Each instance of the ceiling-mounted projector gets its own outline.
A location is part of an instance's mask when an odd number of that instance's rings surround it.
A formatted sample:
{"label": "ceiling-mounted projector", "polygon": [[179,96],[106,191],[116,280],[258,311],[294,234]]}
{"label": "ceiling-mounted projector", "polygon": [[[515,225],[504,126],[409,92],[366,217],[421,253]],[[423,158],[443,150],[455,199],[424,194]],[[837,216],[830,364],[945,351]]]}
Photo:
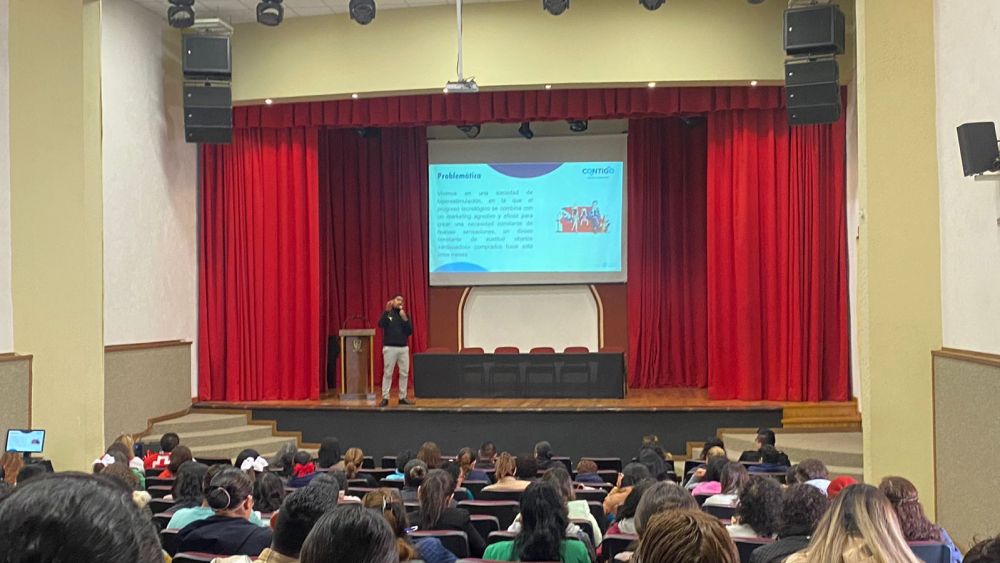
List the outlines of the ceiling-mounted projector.
{"label": "ceiling-mounted projector", "polygon": [[445,85],[445,93],[475,93],[479,92],[479,88],[473,77],[469,79],[462,79],[455,81],[450,81]]}

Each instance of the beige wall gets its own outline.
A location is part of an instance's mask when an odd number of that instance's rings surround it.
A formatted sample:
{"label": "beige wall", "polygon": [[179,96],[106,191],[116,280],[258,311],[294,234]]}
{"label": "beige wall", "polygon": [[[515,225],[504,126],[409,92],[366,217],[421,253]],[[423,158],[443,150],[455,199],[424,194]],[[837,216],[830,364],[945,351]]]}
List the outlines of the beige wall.
{"label": "beige wall", "polygon": [[10,87],[12,291],[15,350],[33,354],[33,425],[47,430],[46,455],[61,469],[85,469],[96,454],[103,450],[104,433],[101,146],[100,76],[100,3],[96,0],[11,0],[9,33]]}
{"label": "beige wall", "polygon": [[859,203],[862,216],[858,246],[858,344],[862,386],[865,480],[873,482],[888,474],[906,475],[916,484],[933,515],[934,469],[930,454],[933,448],[930,353],[941,346],[941,317],[939,211],[935,116],[933,0],[909,0],[904,11],[897,4],[878,0],[858,0],[858,181]]}
{"label": "beige wall", "polygon": [[[556,85],[635,84],[648,82],[748,84],[752,80],[779,82],[783,80],[782,1],[753,5],[737,0],[672,0],[655,13],[643,9],[634,1],[574,0],[571,10],[556,18],[544,12],[537,0],[469,5],[464,10],[464,67],[466,76],[475,76],[480,86],[505,88]],[[254,23],[237,25],[233,40],[234,100],[257,103],[266,98],[285,99],[343,96],[353,93],[437,92],[456,75],[456,22],[454,6],[438,6],[415,9],[383,10],[371,25],[360,26],[341,15],[286,19],[279,27],[269,28]],[[853,0],[841,2],[847,12],[853,14]]]}
{"label": "beige wall", "polygon": [[31,356],[20,356],[11,354],[0,356],[0,389],[4,390],[0,396],[0,437],[5,440],[7,429],[31,428],[31,413],[30,409],[31,389]]}
{"label": "beige wall", "polygon": [[107,346],[105,354],[105,438],[108,443],[121,433],[135,434],[146,430],[148,419],[183,411],[191,406],[190,382],[191,378],[191,342],[165,342],[117,346]]}

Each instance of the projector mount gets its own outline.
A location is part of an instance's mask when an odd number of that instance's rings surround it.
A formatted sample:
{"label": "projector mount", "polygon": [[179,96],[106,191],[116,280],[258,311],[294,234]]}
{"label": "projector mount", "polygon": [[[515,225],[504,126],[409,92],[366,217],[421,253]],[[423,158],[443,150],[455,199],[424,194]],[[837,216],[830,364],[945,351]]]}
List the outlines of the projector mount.
{"label": "projector mount", "polygon": [[466,79],[463,74],[463,19],[462,14],[463,0],[456,0],[457,30],[458,47],[457,56],[457,80],[447,82],[444,91],[447,93],[475,93],[480,90],[473,77]]}

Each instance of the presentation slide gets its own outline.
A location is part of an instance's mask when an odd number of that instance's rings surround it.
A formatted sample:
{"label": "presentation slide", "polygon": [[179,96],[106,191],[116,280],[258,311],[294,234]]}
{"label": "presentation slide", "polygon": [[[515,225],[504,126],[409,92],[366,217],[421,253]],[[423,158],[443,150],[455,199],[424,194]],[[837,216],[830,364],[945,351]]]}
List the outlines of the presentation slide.
{"label": "presentation slide", "polygon": [[39,453],[43,451],[45,432],[44,430],[16,430],[12,429],[8,431],[6,447],[6,451],[21,453]]}
{"label": "presentation slide", "polygon": [[[573,281],[584,281],[589,274],[597,281],[620,277],[622,272],[623,178],[624,163],[620,161],[432,164],[429,171],[430,253],[431,284],[458,277],[465,283],[472,277],[479,283],[519,283],[511,274],[533,274],[524,283],[538,282],[538,273],[557,283],[560,275],[573,275]],[[504,278],[490,279],[491,274],[507,274]]]}

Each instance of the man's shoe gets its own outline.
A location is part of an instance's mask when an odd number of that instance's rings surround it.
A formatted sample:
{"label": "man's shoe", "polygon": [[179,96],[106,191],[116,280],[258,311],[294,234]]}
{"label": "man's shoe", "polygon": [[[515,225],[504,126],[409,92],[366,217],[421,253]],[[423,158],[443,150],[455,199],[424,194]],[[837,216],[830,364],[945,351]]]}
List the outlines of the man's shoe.
{"label": "man's shoe", "polygon": [[399,399],[399,404],[402,405],[409,406],[413,406],[414,403],[411,402],[404,398]]}
{"label": "man's shoe", "polygon": [[388,399],[383,398],[379,405],[382,408],[388,407],[389,403]]}

